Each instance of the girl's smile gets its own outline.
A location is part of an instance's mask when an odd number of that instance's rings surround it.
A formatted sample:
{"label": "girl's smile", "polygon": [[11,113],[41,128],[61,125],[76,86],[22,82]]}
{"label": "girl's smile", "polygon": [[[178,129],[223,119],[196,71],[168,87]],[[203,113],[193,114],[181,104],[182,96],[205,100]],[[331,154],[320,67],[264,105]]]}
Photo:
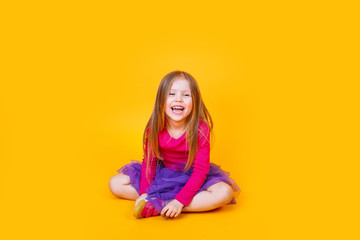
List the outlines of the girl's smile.
{"label": "girl's smile", "polygon": [[191,90],[189,84],[187,80],[182,78],[178,78],[180,79],[175,79],[172,85],[168,97],[167,95],[166,107],[165,111],[167,119],[173,124],[177,126],[181,126],[185,125],[186,117],[191,113],[192,109],[192,101]]}

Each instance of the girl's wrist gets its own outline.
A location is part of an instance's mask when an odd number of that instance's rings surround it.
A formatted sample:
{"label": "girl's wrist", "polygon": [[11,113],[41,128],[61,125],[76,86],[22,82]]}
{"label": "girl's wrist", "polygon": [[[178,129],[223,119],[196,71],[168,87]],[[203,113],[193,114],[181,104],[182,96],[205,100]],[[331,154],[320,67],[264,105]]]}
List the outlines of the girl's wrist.
{"label": "girl's wrist", "polygon": [[182,207],[183,209],[185,206],[185,205],[181,203],[181,202],[176,199],[175,199]]}

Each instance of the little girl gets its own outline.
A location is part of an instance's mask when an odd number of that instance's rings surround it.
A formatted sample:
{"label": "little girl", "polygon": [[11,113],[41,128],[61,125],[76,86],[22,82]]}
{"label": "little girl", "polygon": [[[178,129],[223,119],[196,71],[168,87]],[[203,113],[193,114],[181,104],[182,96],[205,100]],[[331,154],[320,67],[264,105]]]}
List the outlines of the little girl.
{"label": "little girl", "polygon": [[220,207],[227,204],[236,204],[235,198],[240,194],[240,189],[234,181],[229,177],[229,173],[224,171],[217,165],[210,162],[210,138],[212,134],[213,124],[212,119],[202,99],[197,82],[190,74],[183,71],[174,71],[167,74],[162,80],[158,89],[154,108],[151,116],[145,128],[143,136],[143,147],[144,155],[142,163],[138,161],[132,161],[118,170],[118,174],[112,177],[109,184],[111,192],[118,197],[135,200],[134,217],[139,218],[160,215],[164,217],[178,217],[181,212],[195,212],[206,211]]}

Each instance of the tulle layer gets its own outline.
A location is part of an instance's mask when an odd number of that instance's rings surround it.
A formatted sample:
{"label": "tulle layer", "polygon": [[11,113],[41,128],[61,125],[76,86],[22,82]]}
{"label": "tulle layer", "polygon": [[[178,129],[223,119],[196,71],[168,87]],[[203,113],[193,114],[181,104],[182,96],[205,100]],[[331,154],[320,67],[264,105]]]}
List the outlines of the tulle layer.
{"label": "tulle layer", "polygon": [[[160,212],[167,204],[174,199],[176,195],[184,186],[191,176],[193,170],[191,167],[187,172],[179,171],[174,171],[165,167],[161,160],[159,162],[154,180],[151,184],[147,192],[148,196],[146,199]],[[196,193],[203,191],[212,185],[221,181],[226,183],[232,187],[234,194],[234,196],[229,204],[236,204],[236,199],[240,193],[240,189],[234,180],[228,176],[231,174],[221,169],[221,167],[213,163],[210,163],[210,169],[206,179],[200,190]],[[139,194],[140,187],[141,169],[141,162],[133,160],[130,163],[125,165],[116,172],[128,175],[130,178],[131,184]]]}

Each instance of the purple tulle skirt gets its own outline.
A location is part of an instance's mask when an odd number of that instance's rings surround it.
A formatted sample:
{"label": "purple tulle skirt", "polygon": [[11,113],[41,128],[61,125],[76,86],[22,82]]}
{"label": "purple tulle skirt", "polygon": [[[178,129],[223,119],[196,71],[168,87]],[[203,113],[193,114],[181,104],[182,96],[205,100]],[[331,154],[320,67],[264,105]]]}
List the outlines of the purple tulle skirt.
{"label": "purple tulle skirt", "polygon": [[[187,172],[179,171],[174,171],[165,167],[162,161],[158,161],[158,164],[154,180],[151,184],[147,192],[148,196],[146,199],[160,212],[169,202],[173,200],[178,192],[184,187],[191,175],[193,170],[192,166]],[[229,204],[236,204],[236,199],[240,193],[240,189],[233,179],[230,178],[230,173],[223,170],[217,165],[213,163],[210,163],[210,169],[206,179],[200,190],[196,193],[203,191],[212,185],[221,181],[225,182],[233,188],[234,196]],[[116,172],[121,173],[129,176],[131,184],[139,194],[140,187],[141,169],[141,162],[133,160],[129,164],[125,165]]]}

